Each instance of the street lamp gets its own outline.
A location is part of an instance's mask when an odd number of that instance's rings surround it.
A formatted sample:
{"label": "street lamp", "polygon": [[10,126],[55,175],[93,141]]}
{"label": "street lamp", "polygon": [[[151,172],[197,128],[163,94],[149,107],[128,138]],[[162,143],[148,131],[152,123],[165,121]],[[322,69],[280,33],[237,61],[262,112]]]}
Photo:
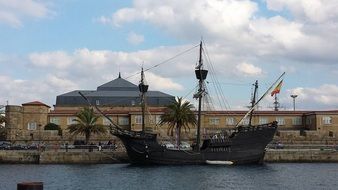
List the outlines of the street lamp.
{"label": "street lamp", "polygon": [[295,111],[295,100],[298,95],[297,95],[293,94],[295,95],[291,95],[289,96],[293,98],[293,111]]}

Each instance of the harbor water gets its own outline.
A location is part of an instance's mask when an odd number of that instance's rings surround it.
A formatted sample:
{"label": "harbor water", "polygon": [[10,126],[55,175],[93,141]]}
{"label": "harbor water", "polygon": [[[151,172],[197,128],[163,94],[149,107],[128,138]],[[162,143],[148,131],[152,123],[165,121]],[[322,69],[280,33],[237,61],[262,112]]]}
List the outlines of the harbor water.
{"label": "harbor water", "polygon": [[164,190],[171,189],[194,190],[201,189],[205,190],[230,189],[248,189],[252,190],[273,189],[337,189],[338,185],[338,164],[334,163],[281,163],[277,164],[272,164],[241,166],[213,165],[185,166],[135,166],[127,164],[108,164],[86,165],[0,165],[0,190],[15,190],[17,183],[28,181],[42,181],[45,190],[107,190],[111,189],[118,190],[138,189],[157,190],[163,189]]}

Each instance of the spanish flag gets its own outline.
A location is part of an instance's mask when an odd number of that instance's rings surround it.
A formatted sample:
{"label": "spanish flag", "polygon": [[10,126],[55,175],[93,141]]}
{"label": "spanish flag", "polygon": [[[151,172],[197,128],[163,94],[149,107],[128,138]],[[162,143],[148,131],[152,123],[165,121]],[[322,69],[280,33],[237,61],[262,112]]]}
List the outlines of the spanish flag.
{"label": "spanish flag", "polygon": [[279,93],[283,82],[283,81],[282,79],[279,83],[271,93],[271,96],[274,96],[275,94]]}

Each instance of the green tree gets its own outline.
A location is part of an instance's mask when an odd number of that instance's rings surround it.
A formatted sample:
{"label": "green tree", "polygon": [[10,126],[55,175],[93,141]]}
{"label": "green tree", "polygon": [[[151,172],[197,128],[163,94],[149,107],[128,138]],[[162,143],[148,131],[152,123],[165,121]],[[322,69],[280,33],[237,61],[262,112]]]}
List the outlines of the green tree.
{"label": "green tree", "polygon": [[5,116],[1,115],[0,116],[0,125],[1,125],[6,122],[6,120]]}
{"label": "green tree", "polygon": [[181,133],[182,127],[186,132],[190,130],[189,126],[192,125],[196,125],[197,120],[192,109],[194,106],[188,101],[182,101],[182,97],[179,97],[175,99],[175,100],[172,104],[168,105],[165,112],[161,117],[160,125],[167,124],[168,124],[168,132],[167,130],[168,135],[173,136],[175,130],[176,134],[176,145],[179,147],[181,139]]}
{"label": "green tree", "polygon": [[69,125],[68,127],[69,133],[73,134],[74,135],[80,134],[85,135],[85,142],[87,145],[92,134],[103,134],[107,132],[108,131],[107,126],[103,125],[97,124],[97,120],[101,117],[96,115],[93,109],[93,108],[84,107],[83,110],[79,111],[76,115],[76,119],[73,120],[77,122],[77,123]]}
{"label": "green tree", "polygon": [[6,138],[6,130],[3,124],[7,121],[6,120],[5,116],[1,115],[0,116],[0,140],[5,140]]}
{"label": "green tree", "polygon": [[44,126],[44,130],[57,130],[58,131],[58,135],[61,136],[62,136],[62,130],[60,126],[56,124],[52,123],[49,123]]}

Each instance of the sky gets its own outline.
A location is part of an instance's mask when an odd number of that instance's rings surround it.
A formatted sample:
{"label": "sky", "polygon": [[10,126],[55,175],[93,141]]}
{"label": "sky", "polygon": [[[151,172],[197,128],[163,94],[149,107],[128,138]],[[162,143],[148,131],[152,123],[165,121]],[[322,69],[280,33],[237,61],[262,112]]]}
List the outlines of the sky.
{"label": "sky", "polygon": [[[209,71],[207,82],[210,96],[218,109],[243,110],[249,105],[253,84],[257,79],[259,83],[259,94],[263,94],[268,87],[284,72],[283,85],[278,97],[282,110],[293,110],[292,94],[296,94],[296,110],[338,110],[338,1],[334,0],[163,0],[102,0],[98,1],[84,0],[0,0],[0,105],[19,105],[33,101],[40,101],[51,106],[55,104],[56,96],[75,90],[95,90],[97,86],[117,78],[120,71],[122,78],[137,84],[140,79],[139,72],[142,66],[147,70],[145,74],[150,90],[157,90],[176,96],[182,97],[194,103],[193,95],[196,84],[194,69],[198,60],[198,45],[202,38],[205,52],[204,64]],[[272,110],[274,98],[268,95],[261,104],[259,109]],[[226,105],[222,107],[212,89],[213,85],[219,88]]]}

